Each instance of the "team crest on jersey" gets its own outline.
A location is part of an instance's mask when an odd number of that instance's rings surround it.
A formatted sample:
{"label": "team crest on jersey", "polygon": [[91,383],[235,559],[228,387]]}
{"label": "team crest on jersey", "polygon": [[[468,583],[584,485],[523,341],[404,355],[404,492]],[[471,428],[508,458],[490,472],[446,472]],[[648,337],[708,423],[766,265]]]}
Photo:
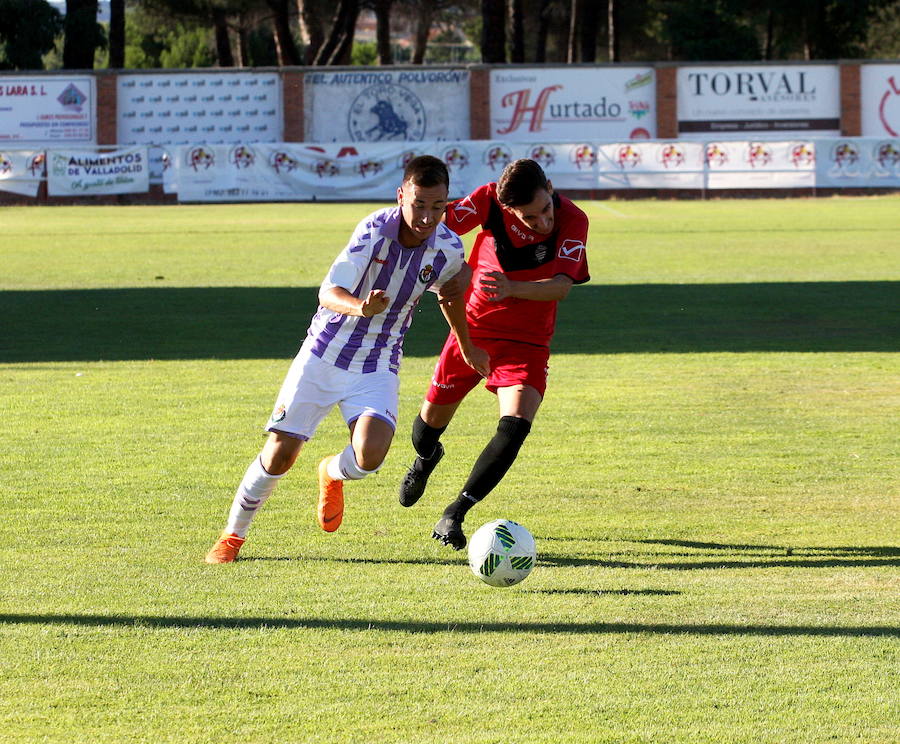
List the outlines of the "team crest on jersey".
{"label": "team crest on jersey", "polygon": [[436,277],[436,273],[432,265],[428,264],[421,269],[418,276],[419,281],[424,284],[427,284],[433,281]]}
{"label": "team crest on jersey", "polygon": [[286,416],[286,408],[284,404],[279,404],[276,408],[272,414],[271,419],[271,423],[275,424],[280,422],[284,420]]}

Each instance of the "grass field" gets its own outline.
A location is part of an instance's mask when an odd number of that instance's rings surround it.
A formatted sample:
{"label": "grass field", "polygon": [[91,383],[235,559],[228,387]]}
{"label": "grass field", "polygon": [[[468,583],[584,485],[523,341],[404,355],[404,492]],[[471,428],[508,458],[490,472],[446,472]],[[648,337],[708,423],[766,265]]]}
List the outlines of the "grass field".
{"label": "grass field", "polygon": [[539,565],[523,585],[493,590],[472,577],[463,557],[428,539],[433,524],[496,425],[496,404],[487,392],[472,393],[444,438],[448,454],[419,505],[406,511],[397,504],[397,485],[412,454],[408,430],[446,331],[432,298],[424,300],[409,336],[401,379],[401,428],[381,473],[347,488],[347,510],[341,531],[328,536],[315,525],[315,464],[347,438],[336,412],[327,420],[257,520],[237,564],[207,567],[201,559],[221,528],[236,485],[262,443],[261,428],[314,308],[317,283],[369,204],[1,209],[0,256],[0,742],[284,742],[509,744],[583,742],[699,743],[900,742],[900,197],[706,202],[588,202],[592,280],[562,303],[547,398],[517,463],[498,489],[471,513],[467,527],[505,516],[529,526],[538,540]]}

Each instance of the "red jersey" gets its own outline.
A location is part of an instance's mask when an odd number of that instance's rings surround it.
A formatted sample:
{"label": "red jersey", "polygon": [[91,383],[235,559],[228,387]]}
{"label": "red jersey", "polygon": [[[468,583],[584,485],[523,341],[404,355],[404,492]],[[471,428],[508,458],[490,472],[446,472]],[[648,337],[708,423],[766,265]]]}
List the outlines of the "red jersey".
{"label": "red jersey", "polygon": [[588,221],[586,215],[569,199],[554,193],[554,228],[550,235],[537,234],[507,210],[502,208],[496,196],[496,183],[490,183],[480,187],[467,196],[448,205],[446,223],[455,233],[464,234],[477,227],[482,227],[468,261],[474,274],[466,296],[466,312],[472,338],[504,339],[548,346],[554,331],[558,302],[529,300],[509,297],[499,301],[492,301],[480,288],[480,277],[487,271],[501,271],[512,281],[533,281],[565,274],[577,285],[589,281],[586,251]]}

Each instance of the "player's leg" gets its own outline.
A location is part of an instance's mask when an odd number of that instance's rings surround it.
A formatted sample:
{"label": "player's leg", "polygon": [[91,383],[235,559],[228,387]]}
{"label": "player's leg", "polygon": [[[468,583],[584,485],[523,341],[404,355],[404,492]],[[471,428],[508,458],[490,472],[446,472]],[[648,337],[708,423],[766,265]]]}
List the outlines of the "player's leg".
{"label": "player's leg", "polygon": [[428,479],[444,455],[444,449],[439,440],[466,394],[481,380],[480,376],[464,362],[452,334],[446,342],[438,361],[425,399],[412,425],[412,443],[417,455],[401,482],[399,497],[400,502],[405,508],[414,505],[424,493]]}
{"label": "player's leg", "polygon": [[465,546],[466,538],[462,529],[462,524],[469,510],[488,495],[503,478],[517,457],[520,449],[531,429],[532,423],[541,404],[546,385],[549,350],[525,344],[502,342],[491,347],[492,371],[486,387],[497,394],[500,416],[495,434],[478,457],[458,497],[447,506],[433,531],[432,537],[458,550]]}
{"label": "player's leg", "polygon": [[434,530],[433,537],[457,549],[464,547],[467,540],[461,528],[467,512],[477,503],[484,499],[500,482],[514,462],[531,428],[532,422],[541,402],[541,395],[531,386],[500,387],[497,392],[501,415],[494,435],[477,459],[464,486],[456,500],[448,505]]}
{"label": "player's leg", "polygon": [[206,556],[206,563],[229,563],[235,560],[253,520],[275,489],[279,481],[295,462],[304,442],[312,436],[321,421],[337,401],[339,392],[327,377],[328,366],[315,357],[309,359],[302,348],[291,366],[277,398],[276,404],[266,428],[269,434],[261,452],[249,465],[233,498],[226,525],[219,539]]}
{"label": "player's leg", "polygon": [[319,497],[317,515],[319,523],[323,530],[333,532],[341,525],[344,508],[343,481],[348,480],[359,480],[377,471],[385,459],[393,438],[398,407],[399,378],[396,374],[387,371],[357,375],[340,404],[342,413],[350,429],[350,443],[340,453],[323,459],[319,466]]}

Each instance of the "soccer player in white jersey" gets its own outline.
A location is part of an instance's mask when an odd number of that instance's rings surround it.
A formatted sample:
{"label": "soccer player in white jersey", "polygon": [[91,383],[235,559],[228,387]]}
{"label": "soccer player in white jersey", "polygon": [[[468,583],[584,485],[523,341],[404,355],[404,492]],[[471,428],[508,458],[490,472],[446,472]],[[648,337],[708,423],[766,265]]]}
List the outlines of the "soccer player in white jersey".
{"label": "soccer player in white jersey", "polygon": [[349,429],[350,442],[344,450],[321,461],[318,468],[319,491],[318,520],[323,530],[333,533],[343,520],[343,481],[361,479],[379,469],[389,449],[397,422],[399,380],[398,376],[403,340],[423,291],[430,290],[441,294],[441,308],[468,364],[482,376],[490,373],[488,354],[470,342],[460,284],[468,283],[461,239],[441,222],[448,198],[449,174],[444,162],[431,156],[418,156],[408,163],[397,196],[398,206],[377,211],[359,223],[348,244],[334,262],[319,290],[319,308],[312,320],[305,339],[286,376],[267,426],[268,437],[258,457],[250,464],[234,496],[226,526],[204,560],[208,563],[229,563],[236,560],[252,520],[329,411],[337,405]]}

